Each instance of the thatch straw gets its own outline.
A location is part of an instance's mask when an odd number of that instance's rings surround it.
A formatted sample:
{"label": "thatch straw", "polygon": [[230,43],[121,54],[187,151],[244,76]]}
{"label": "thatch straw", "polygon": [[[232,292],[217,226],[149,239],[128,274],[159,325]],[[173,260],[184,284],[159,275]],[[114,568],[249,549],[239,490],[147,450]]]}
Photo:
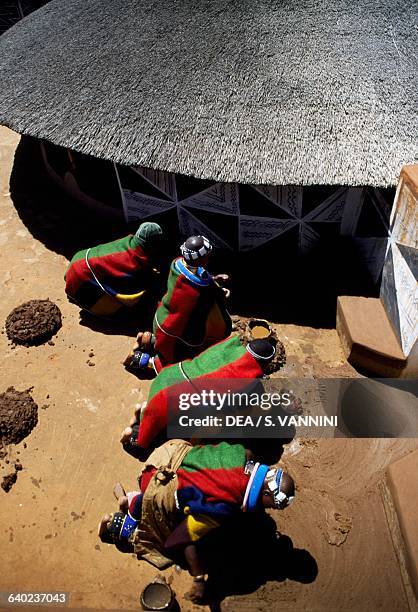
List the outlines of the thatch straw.
{"label": "thatch straw", "polygon": [[26,16],[35,10],[46,4],[50,0],[2,0],[0,3],[0,35],[9,28]]}
{"label": "thatch straw", "polygon": [[0,36],[0,121],[19,132],[41,137],[79,151],[125,164],[144,166],[226,181],[279,184],[337,184],[385,186],[396,182],[402,164],[413,162],[417,153],[418,127],[416,0],[142,0],[54,0]]}

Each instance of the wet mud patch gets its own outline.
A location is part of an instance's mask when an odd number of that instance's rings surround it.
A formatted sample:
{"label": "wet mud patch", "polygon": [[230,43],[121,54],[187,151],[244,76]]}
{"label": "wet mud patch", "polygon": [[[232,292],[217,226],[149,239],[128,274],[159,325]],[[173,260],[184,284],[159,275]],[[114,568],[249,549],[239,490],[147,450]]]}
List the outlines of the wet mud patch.
{"label": "wet mud patch", "polygon": [[35,346],[49,341],[58,331],[62,325],[61,311],[54,303],[48,300],[31,300],[18,306],[11,311],[6,320],[5,327],[8,338],[14,343],[26,346]]}
{"label": "wet mud patch", "polygon": [[271,361],[266,368],[266,374],[271,374],[278,371],[285,365],[286,361],[286,357],[285,348],[282,342],[278,338],[276,341],[276,352],[274,357]]}
{"label": "wet mud patch", "polygon": [[257,339],[268,339],[276,348],[276,352],[274,357],[266,368],[266,374],[272,374],[280,370],[286,364],[286,354],[284,345],[279,339],[277,334],[268,321],[261,319],[251,319],[247,320],[236,315],[232,317],[233,331],[237,333],[244,345],[251,341]]}

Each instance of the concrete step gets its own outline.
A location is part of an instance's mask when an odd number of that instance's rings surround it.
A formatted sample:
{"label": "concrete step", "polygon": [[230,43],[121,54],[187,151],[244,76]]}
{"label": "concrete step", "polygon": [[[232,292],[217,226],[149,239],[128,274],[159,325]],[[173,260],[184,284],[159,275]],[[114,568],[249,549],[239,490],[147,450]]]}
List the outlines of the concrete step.
{"label": "concrete step", "polygon": [[407,364],[407,359],[404,354],[380,298],[368,298],[356,296],[339,296],[337,303],[337,330],[347,359],[354,367],[388,378],[402,376]]}

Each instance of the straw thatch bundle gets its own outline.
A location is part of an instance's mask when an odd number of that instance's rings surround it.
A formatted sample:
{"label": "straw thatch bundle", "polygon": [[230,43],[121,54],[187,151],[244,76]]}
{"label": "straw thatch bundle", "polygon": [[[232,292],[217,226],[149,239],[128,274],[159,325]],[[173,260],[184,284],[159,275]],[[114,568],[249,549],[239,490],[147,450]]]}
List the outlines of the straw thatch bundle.
{"label": "straw thatch bundle", "polygon": [[417,151],[417,53],[416,2],[410,0],[161,0],[54,0],[0,36],[0,121],[17,131],[46,139],[79,151],[119,162],[227,181],[278,184],[337,184],[385,186],[396,182],[401,165],[414,161]]}

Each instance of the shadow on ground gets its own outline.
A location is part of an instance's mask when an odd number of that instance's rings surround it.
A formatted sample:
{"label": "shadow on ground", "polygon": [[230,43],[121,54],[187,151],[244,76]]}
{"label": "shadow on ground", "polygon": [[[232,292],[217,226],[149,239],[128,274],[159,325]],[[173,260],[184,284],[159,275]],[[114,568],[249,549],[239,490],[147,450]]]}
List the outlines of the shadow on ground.
{"label": "shadow on ground", "polygon": [[[129,312],[125,308],[122,317],[111,320],[97,317],[84,310],[80,310],[79,317],[79,324],[92,330],[107,335],[124,335],[134,337],[138,334],[138,331],[152,329],[153,320],[154,314],[158,304],[158,300],[155,296],[149,295],[142,298],[140,306],[132,308]],[[155,377],[154,370],[149,369],[149,376],[147,370],[129,370],[135,375],[140,379]]]}
{"label": "shadow on ground", "polygon": [[[276,524],[270,516],[264,513],[259,514],[241,514],[235,518],[232,524],[218,530],[206,541],[202,541],[202,554],[208,563],[209,580],[208,584],[212,611],[217,609],[216,603],[229,596],[253,593],[268,581],[282,582],[287,579],[303,583],[311,583],[317,578],[318,567],[314,558],[307,550],[294,548],[292,541],[288,536],[278,534]],[[276,593],[274,589],[268,595],[273,605],[277,606]]]}
{"label": "shadow on ground", "polygon": [[126,234],[126,226],[121,222],[103,223],[97,213],[79,204],[67,196],[51,179],[45,169],[41,155],[39,140],[27,137],[22,137],[16,149],[13,167],[10,180],[10,193],[17,212],[22,221],[32,236],[41,242],[49,249],[69,259],[80,249],[114,239],[115,236]]}
{"label": "shadow on ground", "polygon": [[306,256],[295,252],[294,244],[290,241],[279,250],[277,247],[266,245],[255,253],[242,253],[239,259],[235,257],[230,266],[232,281],[231,291],[233,312],[243,316],[258,316],[274,322],[295,324],[319,328],[336,328],[336,304],[338,295],[360,295],[370,297],[377,297],[379,292],[369,276],[364,264],[358,257],[350,240],[339,236],[326,238]]}

